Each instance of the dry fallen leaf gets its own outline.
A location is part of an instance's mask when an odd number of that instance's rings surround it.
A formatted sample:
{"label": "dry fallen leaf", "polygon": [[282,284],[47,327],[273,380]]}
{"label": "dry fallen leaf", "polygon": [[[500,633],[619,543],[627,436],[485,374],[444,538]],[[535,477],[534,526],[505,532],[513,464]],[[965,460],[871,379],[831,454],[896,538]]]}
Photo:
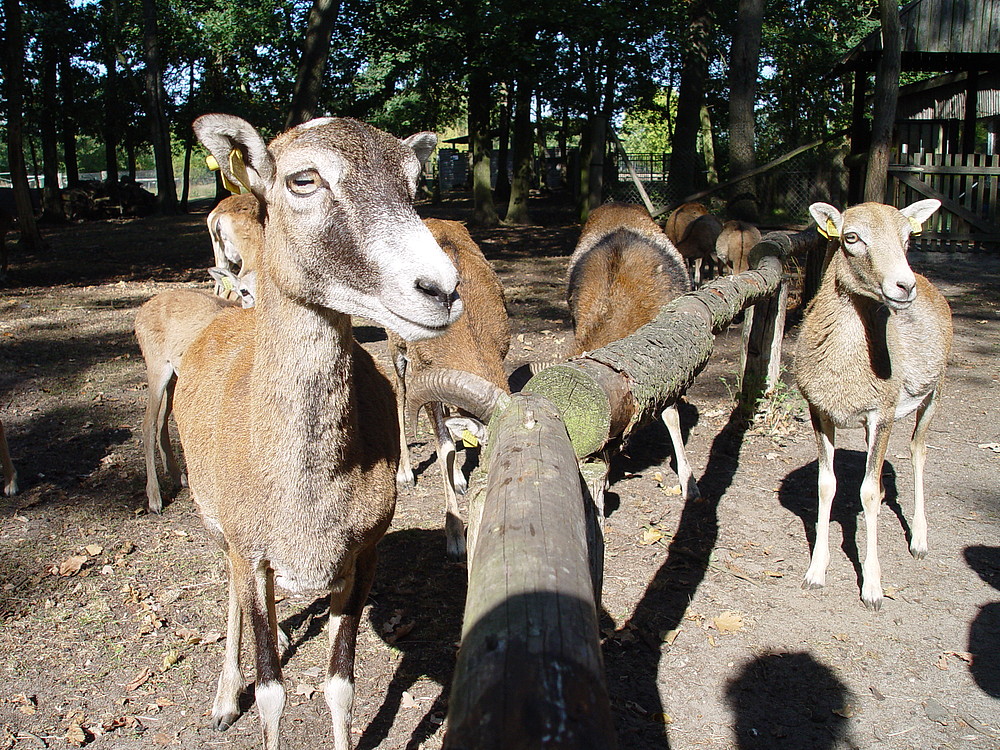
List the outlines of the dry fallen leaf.
{"label": "dry fallen leaf", "polygon": [[161,667],[161,671],[166,671],[177,664],[181,658],[178,650],[172,649],[163,655]]}
{"label": "dry fallen leaf", "polygon": [[89,555],[93,557],[97,556],[103,553],[103,547],[99,545],[95,544],[91,544],[84,547],[84,549],[87,553]]}
{"label": "dry fallen leaf", "polygon": [[672,724],[674,720],[669,714],[665,713],[651,713],[648,718],[655,723],[666,725]]}
{"label": "dry fallen leaf", "polygon": [[854,705],[847,702],[841,709],[835,709],[831,712],[844,718],[852,718],[856,713],[856,709]]}
{"label": "dry fallen leaf", "polygon": [[87,743],[87,734],[79,720],[73,720],[69,726],[66,733],[65,738],[67,745],[74,747],[81,747]]}
{"label": "dry fallen leaf", "polygon": [[414,708],[418,705],[416,699],[407,691],[403,691],[401,700],[400,707],[404,709]]}
{"label": "dry fallen leaf", "polygon": [[944,654],[949,656],[953,656],[961,660],[966,663],[971,665],[973,662],[973,655],[969,652],[949,651],[945,651]]}
{"label": "dry fallen leaf", "polygon": [[58,575],[66,577],[77,574],[88,561],[89,557],[85,555],[78,555],[69,557],[59,565],[57,570]]}
{"label": "dry fallen leaf", "polygon": [[644,529],[641,537],[640,544],[645,545],[654,544],[664,537],[662,533],[657,527],[649,527]]}
{"label": "dry fallen leaf", "polygon": [[309,700],[314,696],[317,691],[317,688],[310,684],[301,682],[297,684],[294,695],[302,696]]}
{"label": "dry fallen leaf", "polygon": [[125,691],[130,692],[135,690],[149,680],[152,675],[151,669],[145,668],[133,680],[125,686]]}
{"label": "dry fallen leaf", "polygon": [[740,615],[731,611],[725,611],[713,619],[712,624],[720,633],[728,633],[737,632],[743,629],[743,621]]}

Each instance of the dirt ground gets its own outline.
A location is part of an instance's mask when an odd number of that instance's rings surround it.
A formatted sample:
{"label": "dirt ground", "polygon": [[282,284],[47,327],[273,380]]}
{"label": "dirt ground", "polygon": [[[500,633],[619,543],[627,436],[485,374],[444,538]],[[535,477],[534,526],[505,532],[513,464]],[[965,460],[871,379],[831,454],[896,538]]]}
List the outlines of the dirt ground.
{"label": "dirt ground", "polygon": [[[878,532],[887,600],[879,613],[868,612],[859,600],[859,486],[865,457],[860,430],[840,432],[830,571],[825,590],[801,590],[815,519],[816,454],[803,403],[793,385],[780,389],[767,416],[745,431],[731,417],[739,329],[719,335],[713,357],[681,409],[691,458],[706,502],[685,506],[678,497],[666,431],[652,427],[637,435],[617,465],[610,495],[602,625],[606,669],[620,749],[998,748],[1000,742],[1000,393],[1000,258],[935,255],[911,259],[944,292],[953,307],[956,335],[946,390],[932,430],[926,476],[930,554],[917,562],[906,551],[913,482],[907,445],[912,416],[893,433],[886,466],[887,497]],[[254,709],[223,734],[206,726],[222,656],[226,592],[219,554],[202,527],[185,489],[157,516],[146,514],[140,432],[146,377],[131,328],[136,308],[156,292],[186,286],[206,287],[211,254],[203,213],[181,217],[101,222],[47,230],[51,253],[12,252],[11,284],[0,291],[0,412],[24,489],[0,502],[0,748],[257,748],[259,727]],[[446,560],[440,479],[426,431],[412,447],[419,486],[400,495],[393,526],[381,544],[380,568],[359,639],[355,731],[358,748],[439,748],[460,632],[466,570]],[[515,336],[508,364],[564,357],[573,342],[562,287],[565,266],[579,230],[568,211],[539,205],[536,226],[473,232],[505,283]],[[278,612],[294,646],[285,671],[290,692],[282,731],[289,750],[332,746],[327,708],[319,691],[326,647],[324,602],[287,597]],[[467,203],[421,206],[425,216],[467,217]],[[380,330],[359,328],[368,348],[385,357]],[[786,360],[796,333],[794,309],[786,340]]]}

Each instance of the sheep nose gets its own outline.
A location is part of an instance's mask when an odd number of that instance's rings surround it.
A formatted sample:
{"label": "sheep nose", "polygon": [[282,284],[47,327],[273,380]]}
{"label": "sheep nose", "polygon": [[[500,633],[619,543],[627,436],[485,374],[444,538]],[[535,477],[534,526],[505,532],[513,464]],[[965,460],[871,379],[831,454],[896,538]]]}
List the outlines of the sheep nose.
{"label": "sheep nose", "polygon": [[435,281],[429,279],[419,278],[415,281],[415,286],[418,291],[430,298],[446,312],[450,313],[455,300],[457,299],[457,291],[453,290],[450,292],[446,291]]}
{"label": "sheep nose", "polygon": [[902,292],[901,299],[909,301],[913,299],[915,295],[915,281],[907,280],[898,280],[897,285],[898,289]]}

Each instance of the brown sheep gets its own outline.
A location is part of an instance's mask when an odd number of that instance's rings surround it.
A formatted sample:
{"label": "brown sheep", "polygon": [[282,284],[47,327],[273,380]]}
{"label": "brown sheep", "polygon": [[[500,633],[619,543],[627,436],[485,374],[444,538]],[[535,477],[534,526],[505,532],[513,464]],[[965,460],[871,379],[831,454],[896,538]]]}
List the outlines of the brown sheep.
{"label": "brown sheep", "polygon": [[[577,354],[597,349],[629,335],[654,319],[663,305],[692,289],[683,258],[642,206],[623,204],[606,204],[595,210],[586,223],[569,266],[568,302],[573,318]],[[670,435],[677,464],[677,471],[684,499],[697,499],[700,494],[685,452],[676,403],[663,409],[661,417]]]}
{"label": "brown sheep", "polygon": [[[446,399],[436,400],[430,391],[440,386],[441,379],[456,379],[462,383],[473,381],[484,387],[488,384],[505,393],[509,392],[503,366],[510,342],[510,330],[503,289],[495,272],[463,225],[453,221],[426,219],[425,224],[458,270],[459,290],[465,313],[444,334],[436,338],[408,343],[392,332],[388,332],[388,347],[396,375],[397,400],[401,427],[401,459],[396,481],[403,486],[414,482],[407,444],[405,423],[415,427],[417,410],[425,404],[436,437],[438,462],[442,472],[446,499],[446,525],[447,550],[450,557],[460,560],[465,554],[464,528],[458,506],[456,493],[465,494],[468,482],[456,459],[455,437],[469,432],[479,442],[486,438],[482,421],[465,416],[447,417],[448,394],[433,393]],[[497,397],[493,389],[485,388],[489,398]]]}
{"label": "brown sheep", "polygon": [[724,223],[721,232],[716,241],[716,253],[721,263],[726,264],[734,275],[741,273],[749,269],[749,252],[761,240],[761,234],[758,228],[752,224],[736,220],[731,220]]}

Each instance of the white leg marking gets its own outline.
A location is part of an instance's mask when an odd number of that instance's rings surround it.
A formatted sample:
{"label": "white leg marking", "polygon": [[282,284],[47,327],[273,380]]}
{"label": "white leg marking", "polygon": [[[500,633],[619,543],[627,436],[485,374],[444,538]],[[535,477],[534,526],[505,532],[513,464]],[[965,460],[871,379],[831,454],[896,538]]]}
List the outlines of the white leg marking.
{"label": "white leg marking", "polygon": [[261,720],[263,739],[265,750],[278,750],[279,744],[279,725],[285,702],[285,690],[281,682],[274,681],[263,683],[258,683],[255,690],[256,701]]}
{"label": "white leg marking", "polygon": [[815,542],[810,563],[803,582],[803,588],[809,589],[825,587],[825,576],[830,559],[829,544],[829,530],[832,505],[836,492],[836,478],[833,464],[834,452],[835,429],[831,422],[813,414],[813,420],[818,451],[818,502],[817,521],[815,531]]}
{"label": "white leg marking", "polygon": [[676,403],[664,409],[660,417],[668,431],[672,443],[677,465],[677,472],[684,500],[695,500],[700,499],[700,491],[687,458],[680,425],[679,414]]}
{"label": "white leg marking", "polygon": [[327,679],[324,686],[324,697],[331,712],[335,743],[335,750],[349,750],[351,746],[351,738],[350,731],[352,719],[354,696],[354,685],[352,681],[340,676],[334,675]]}

